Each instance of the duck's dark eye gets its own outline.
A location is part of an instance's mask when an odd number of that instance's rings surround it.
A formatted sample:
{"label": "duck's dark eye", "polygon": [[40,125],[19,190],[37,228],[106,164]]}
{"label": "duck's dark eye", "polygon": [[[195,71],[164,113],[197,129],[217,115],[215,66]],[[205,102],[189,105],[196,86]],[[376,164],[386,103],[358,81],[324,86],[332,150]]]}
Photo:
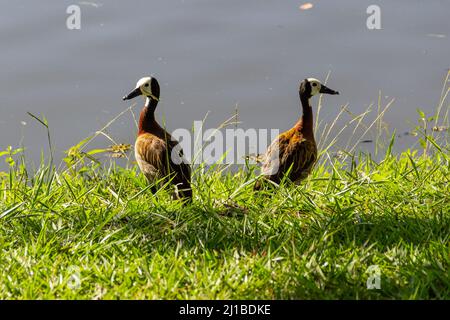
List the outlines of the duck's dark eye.
{"label": "duck's dark eye", "polygon": [[150,85],[147,83],[143,86],[148,87]]}
{"label": "duck's dark eye", "polygon": [[312,86],[316,87],[317,85],[317,83],[313,83]]}

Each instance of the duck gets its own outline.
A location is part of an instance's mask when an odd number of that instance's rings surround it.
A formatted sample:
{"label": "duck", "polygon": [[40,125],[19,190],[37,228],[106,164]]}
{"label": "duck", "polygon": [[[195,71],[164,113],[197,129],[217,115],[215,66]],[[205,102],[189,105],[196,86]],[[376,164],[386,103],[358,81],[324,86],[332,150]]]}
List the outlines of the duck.
{"label": "duck", "polygon": [[183,151],[179,143],[164,129],[159,125],[155,118],[155,111],[160,99],[160,86],[156,78],[151,76],[147,76],[140,79],[133,90],[122,98],[125,101],[141,96],[145,99],[145,105],[141,108],[138,126],[138,132],[134,147],[136,161],[140,169],[150,184],[156,184],[151,187],[152,193],[156,193],[159,187],[167,183],[174,188],[173,199],[186,200],[190,203],[192,199],[191,178],[191,169],[184,157]]}
{"label": "duck", "polygon": [[313,124],[313,111],[310,103],[310,99],[317,94],[323,94],[338,95],[339,92],[331,89],[321,83],[318,79],[312,78],[307,78],[300,82],[299,89],[299,93],[302,110],[302,115],[292,128],[282,133],[275,138],[269,146],[266,152],[261,158],[262,165],[261,174],[257,179],[254,185],[254,190],[258,191],[267,186],[267,182],[271,182],[277,185],[285,178],[297,184],[306,178],[310,173],[318,157],[317,145],[314,137]]}

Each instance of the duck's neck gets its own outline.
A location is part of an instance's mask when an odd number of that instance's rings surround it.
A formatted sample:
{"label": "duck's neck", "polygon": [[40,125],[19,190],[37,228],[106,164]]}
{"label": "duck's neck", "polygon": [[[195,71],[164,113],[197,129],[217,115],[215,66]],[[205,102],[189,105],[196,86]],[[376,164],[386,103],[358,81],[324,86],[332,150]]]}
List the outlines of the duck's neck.
{"label": "duck's neck", "polygon": [[155,118],[155,112],[157,104],[158,104],[158,100],[151,98],[147,97],[146,100],[145,105],[142,109],[140,113],[139,124],[139,130],[138,135],[143,133],[150,132],[155,128],[157,124]]}
{"label": "duck's neck", "polygon": [[301,121],[299,121],[299,123],[301,122],[301,128],[299,128],[304,137],[307,138],[314,139],[313,128],[313,113],[312,108],[310,104],[310,98],[304,96],[304,95],[300,94],[300,99],[302,107],[303,115],[302,113]]}

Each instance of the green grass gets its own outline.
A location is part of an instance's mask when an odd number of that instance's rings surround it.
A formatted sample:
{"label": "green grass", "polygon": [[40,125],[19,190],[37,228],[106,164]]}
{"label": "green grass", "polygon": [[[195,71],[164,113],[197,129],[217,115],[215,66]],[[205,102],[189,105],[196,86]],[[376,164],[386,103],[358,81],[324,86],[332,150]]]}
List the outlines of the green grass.
{"label": "green grass", "polygon": [[[94,157],[105,152],[125,156],[129,145],[119,144],[106,133],[109,126],[121,116],[131,110],[132,106],[125,110],[94,134],[68,150],[64,167],[55,168],[49,127],[46,121],[29,114],[47,129],[50,154],[47,164],[43,159],[39,168],[33,172],[25,165],[24,152],[10,148],[0,153],[10,168],[9,172],[0,172],[0,299],[344,299],[450,299],[450,186],[448,79],[450,71],[446,75],[435,117],[427,117],[420,109],[418,125],[412,133],[418,136],[417,143],[409,150],[394,156],[392,150],[396,135],[390,133],[382,117],[395,100],[382,107],[380,92],[375,119],[368,122],[371,107],[360,115],[353,115],[345,104],[332,124],[315,126],[321,158],[308,179],[299,186],[284,182],[278,189],[260,193],[252,192],[255,175],[253,168],[244,168],[234,173],[225,173],[218,167],[199,167],[194,171],[192,204],[187,205],[172,200],[169,190],[162,189],[153,196],[145,179],[132,163],[123,168],[111,160],[110,166],[101,165]],[[353,155],[360,141],[375,128],[375,162],[369,154]],[[84,151],[93,138],[105,136],[116,145],[110,148]],[[381,273],[381,288],[369,290],[366,283],[375,265]],[[345,131],[351,134],[343,149],[336,154],[330,152]],[[338,125],[338,119],[347,114],[351,115],[346,124]],[[319,99],[316,120],[320,115],[321,104]],[[228,120],[221,127],[231,124]]]}
{"label": "green grass", "polygon": [[[0,299],[305,299],[450,299],[449,261],[450,207],[450,165],[447,152],[440,152],[428,157],[406,152],[397,157],[388,155],[379,164],[364,155],[346,165],[337,162],[318,165],[309,179],[300,186],[285,184],[270,194],[255,194],[249,182],[255,175],[244,170],[222,176],[218,170],[196,171],[193,204],[188,206],[172,201],[168,191],[162,189],[155,197],[148,190],[143,176],[137,173],[136,167],[125,169],[113,165],[108,169],[86,166],[81,171],[65,172],[49,171],[46,165],[28,177],[25,168],[18,165],[0,179]],[[381,289],[367,290],[367,269],[372,265],[378,265],[381,272]]]}

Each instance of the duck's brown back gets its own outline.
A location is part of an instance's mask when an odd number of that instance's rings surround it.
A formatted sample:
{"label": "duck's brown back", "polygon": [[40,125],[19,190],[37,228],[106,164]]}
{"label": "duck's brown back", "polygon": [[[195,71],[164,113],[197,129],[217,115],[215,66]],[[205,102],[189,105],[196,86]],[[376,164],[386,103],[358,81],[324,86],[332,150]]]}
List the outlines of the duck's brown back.
{"label": "duck's brown back", "polygon": [[[281,134],[272,142],[267,151],[264,158],[264,162],[262,168],[262,174],[268,179],[279,184],[286,174],[291,181],[298,182],[307,177],[311,170],[317,158],[317,147],[313,136],[311,137],[302,133],[302,125],[301,120],[292,128]],[[261,189],[261,180],[254,185],[256,190]]]}
{"label": "duck's brown back", "polygon": [[183,157],[183,152],[181,147],[177,141],[173,140],[169,133],[162,130],[156,129],[153,133],[147,132],[140,133],[137,138],[135,144],[135,157],[139,167],[148,180],[152,183],[159,179],[164,178],[172,179],[171,184],[176,185],[179,192],[180,197],[191,197],[192,193],[190,185],[191,177],[191,171],[189,166]]}

